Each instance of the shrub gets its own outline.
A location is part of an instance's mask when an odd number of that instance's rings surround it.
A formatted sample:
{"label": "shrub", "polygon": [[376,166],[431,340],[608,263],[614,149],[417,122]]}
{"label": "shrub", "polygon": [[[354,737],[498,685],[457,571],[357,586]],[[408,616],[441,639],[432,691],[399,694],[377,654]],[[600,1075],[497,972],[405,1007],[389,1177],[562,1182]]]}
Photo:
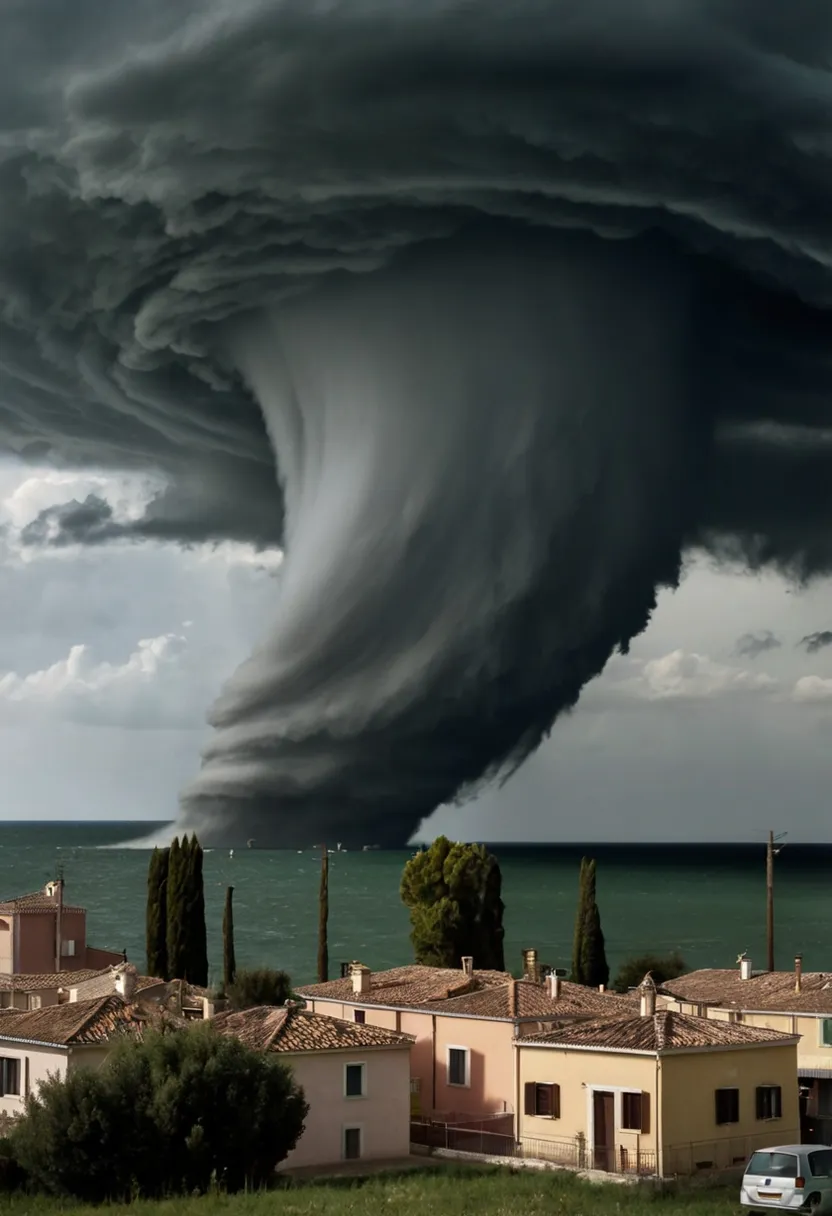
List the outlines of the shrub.
{"label": "shrub", "polygon": [[647,953],[626,959],[618,970],[613,986],[617,992],[626,992],[640,984],[647,972],[651,972],[654,982],[658,985],[668,980],[676,978],[686,972],[687,966],[678,951],[663,956],[651,953]]}
{"label": "shrub", "polygon": [[291,979],[285,971],[263,968],[261,969],[237,969],[234,981],[227,989],[226,993],[231,1009],[236,1011],[265,1005],[280,1006],[291,996]]}
{"label": "shrub", "polygon": [[53,1194],[97,1202],[109,1199],[127,1199],[137,1192],[149,1196],[207,1190],[213,1181],[232,1191],[264,1184],[300,1137],[308,1106],[287,1069],[274,1057],[248,1049],[236,1039],[219,1035],[209,1023],[172,1033],[149,1033],[142,1042],[120,1043],[99,1071],[79,1070],[63,1080],[51,1078],[27,1101],[26,1114],[11,1134],[15,1157],[35,1185]]}

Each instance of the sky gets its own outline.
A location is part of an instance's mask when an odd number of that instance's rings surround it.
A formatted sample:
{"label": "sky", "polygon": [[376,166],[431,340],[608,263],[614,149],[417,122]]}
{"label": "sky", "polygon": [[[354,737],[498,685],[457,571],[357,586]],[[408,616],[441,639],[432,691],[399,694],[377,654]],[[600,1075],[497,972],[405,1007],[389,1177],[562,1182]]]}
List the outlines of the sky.
{"label": "sky", "polygon": [[[832,718],[832,645],[820,635],[832,625],[827,581],[797,589],[775,574],[753,575],[716,567],[712,558],[691,556],[680,589],[662,593],[654,619],[626,657],[614,655],[601,677],[587,686],[573,714],[557,722],[550,738],[504,787],[487,789],[463,806],[440,808],[418,835],[501,840],[758,840],[767,828],[789,832],[791,840],[832,840],[825,793],[832,783],[829,729]],[[189,548],[149,541],[74,548],[26,547],[20,532],[47,507],[99,491],[126,519],[140,511],[148,489],[139,479],[0,463],[0,815],[7,820],[50,819],[155,820],[175,817],[179,789],[194,775],[208,731],[204,714],[225,680],[268,628],[282,555],[233,543]]]}

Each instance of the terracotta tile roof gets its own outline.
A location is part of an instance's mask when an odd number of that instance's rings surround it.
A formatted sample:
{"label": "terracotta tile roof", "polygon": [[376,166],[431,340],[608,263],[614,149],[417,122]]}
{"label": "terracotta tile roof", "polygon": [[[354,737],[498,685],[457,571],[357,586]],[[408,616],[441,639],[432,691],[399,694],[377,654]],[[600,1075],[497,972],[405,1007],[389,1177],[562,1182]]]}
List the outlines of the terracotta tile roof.
{"label": "terracotta tile roof", "polygon": [[326,983],[308,985],[298,989],[300,995],[314,999],[324,999],[359,1005],[377,1005],[404,1008],[420,1007],[428,1003],[447,999],[460,994],[506,984],[511,978],[508,972],[486,971],[475,971],[471,978],[459,969],[435,968],[413,964],[370,974],[370,991],[360,994],[353,993],[351,977],[340,978]]}
{"label": "terracotta tile roof", "polygon": [[[55,910],[57,906],[57,898],[46,894],[43,890],[0,901],[0,914],[8,914],[38,912]],[[64,903],[62,911],[70,913],[84,913],[85,909]]]}
{"label": "terracotta tile roof", "polygon": [[638,1004],[634,998],[605,993],[570,982],[562,982],[559,997],[554,1000],[548,993],[546,986],[529,980],[520,980],[515,983],[516,1012],[512,1012],[512,999],[511,982],[492,986],[437,1002],[426,1003],[424,1007],[436,1012],[506,1020],[511,1018],[546,1019],[562,1017],[624,1016]]}
{"label": "terracotta tile roof", "polygon": [[0,974],[0,991],[20,991],[24,992],[56,990],[61,987],[68,989],[109,973],[110,968],[104,969],[85,969],[37,974]]}
{"label": "terracotta tile roof", "polygon": [[821,972],[803,972],[800,993],[795,992],[795,973],[791,971],[767,972],[756,973],[748,980],[741,979],[738,968],[698,970],[662,984],[661,991],[689,1003],[743,1010],[828,1013],[832,1016],[832,974]]}
{"label": "terracotta tile roof", "polygon": [[116,986],[117,977],[125,972],[133,974],[136,994],[158,985],[164,985],[165,981],[156,977],[138,976],[136,967],[129,963],[120,963],[89,974],[88,978],[74,979],[67,983],[65,987],[77,990],[77,999],[81,1001],[112,994],[117,991]]}
{"label": "terracotta tile roof", "polygon": [[236,1037],[246,1045],[257,1050],[294,1053],[316,1051],[350,1050],[372,1048],[401,1048],[414,1043],[415,1037],[367,1024],[358,1024],[312,1012],[297,1006],[279,1007],[263,1006],[238,1012],[220,1013],[211,1022],[218,1032]]}
{"label": "terracotta tile roof", "polygon": [[796,1042],[798,1037],[765,1028],[725,1022],[662,1010],[652,1015],[578,1022],[546,1034],[524,1037],[520,1043],[557,1047],[571,1047],[599,1050],[623,1050],[655,1054],[688,1048],[723,1048]]}
{"label": "terracotta tile roof", "polygon": [[39,1010],[21,1012],[9,1011],[0,1020],[0,1038],[60,1046],[104,1043],[115,1037],[131,1034],[139,1036],[153,1016],[152,1012],[127,1003],[120,997],[114,994],[97,1000],[73,1002],[45,1007]]}

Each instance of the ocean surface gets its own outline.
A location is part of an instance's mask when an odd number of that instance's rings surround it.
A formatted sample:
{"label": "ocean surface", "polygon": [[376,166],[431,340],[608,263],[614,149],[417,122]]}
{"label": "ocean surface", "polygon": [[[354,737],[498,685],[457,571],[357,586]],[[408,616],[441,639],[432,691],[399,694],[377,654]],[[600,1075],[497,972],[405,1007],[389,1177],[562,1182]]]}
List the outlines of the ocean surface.
{"label": "ocean surface", "polygon": [[[491,845],[502,867],[507,967],[519,969],[521,949],[535,946],[545,964],[569,967],[580,858],[585,854],[597,858],[599,907],[612,971],[629,953],[679,950],[690,967],[733,966],[740,951],[748,951],[756,965],[765,966],[765,846],[757,845]],[[6,898],[40,888],[63,867],[67,901],[87,907],[89,944],[126,952],[141,968],[144,964],[144,923],[148,849],[116,846],[148,834],[155,824],[87,823],[0,824],[0,897]],[[206,908],[212,979],[221,969],[221,923],[225,887],[233,886],[237,964],[283,967],[297,983],[315,979],[319,855],[312,851],[302,853],[253,849],[207,850],[204,861]],[[399,876],[410,852],[339,852],[331,856],[329,942],[331,975],[337,975],[339,962],[357,958],[375,970],[412,961],[407,913],[398,897]],[[806,969],[832,969],[832,846],[791,845],[775,859],[776,960],[779,967],[792,967],[794,953],[802,951]]]}

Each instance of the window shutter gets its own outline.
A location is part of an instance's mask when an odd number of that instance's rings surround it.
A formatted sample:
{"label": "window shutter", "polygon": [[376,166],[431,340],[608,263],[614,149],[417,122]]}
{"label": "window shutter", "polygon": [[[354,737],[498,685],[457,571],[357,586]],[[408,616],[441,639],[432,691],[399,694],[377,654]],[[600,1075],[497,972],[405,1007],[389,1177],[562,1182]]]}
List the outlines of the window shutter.
{"label": "window shutter", "polygon": [[773,1118],[782,1118],[782,1089],[779,1085],[772,1088],[772,1108],[771,1113]]}
{"label": "window shutter", "polygon": [[765,1091],[764,1087],[756,1087],[756,1119],[761,1120],[766,1118],[765,1099]]}
{"label": "window shutter", "polygon": [[551,1088],[552,1090],[552,1119],[558,1119],[561,1117],[561,1090],[559,1084],[553,1084]]}
{"label": "window shutter", "polygon": [[534,1116],[536,1108],[536,1086],[534,1082],[526,1082],[524,1089],[524,1113],[528,1116]]}
{"label": "window shutter", "polygon": [[647,1092],[642,1092],[641,1099],[641,1127],[640,1129],[643,1134],[648,1134],[650,1131],[650,1094]]}

